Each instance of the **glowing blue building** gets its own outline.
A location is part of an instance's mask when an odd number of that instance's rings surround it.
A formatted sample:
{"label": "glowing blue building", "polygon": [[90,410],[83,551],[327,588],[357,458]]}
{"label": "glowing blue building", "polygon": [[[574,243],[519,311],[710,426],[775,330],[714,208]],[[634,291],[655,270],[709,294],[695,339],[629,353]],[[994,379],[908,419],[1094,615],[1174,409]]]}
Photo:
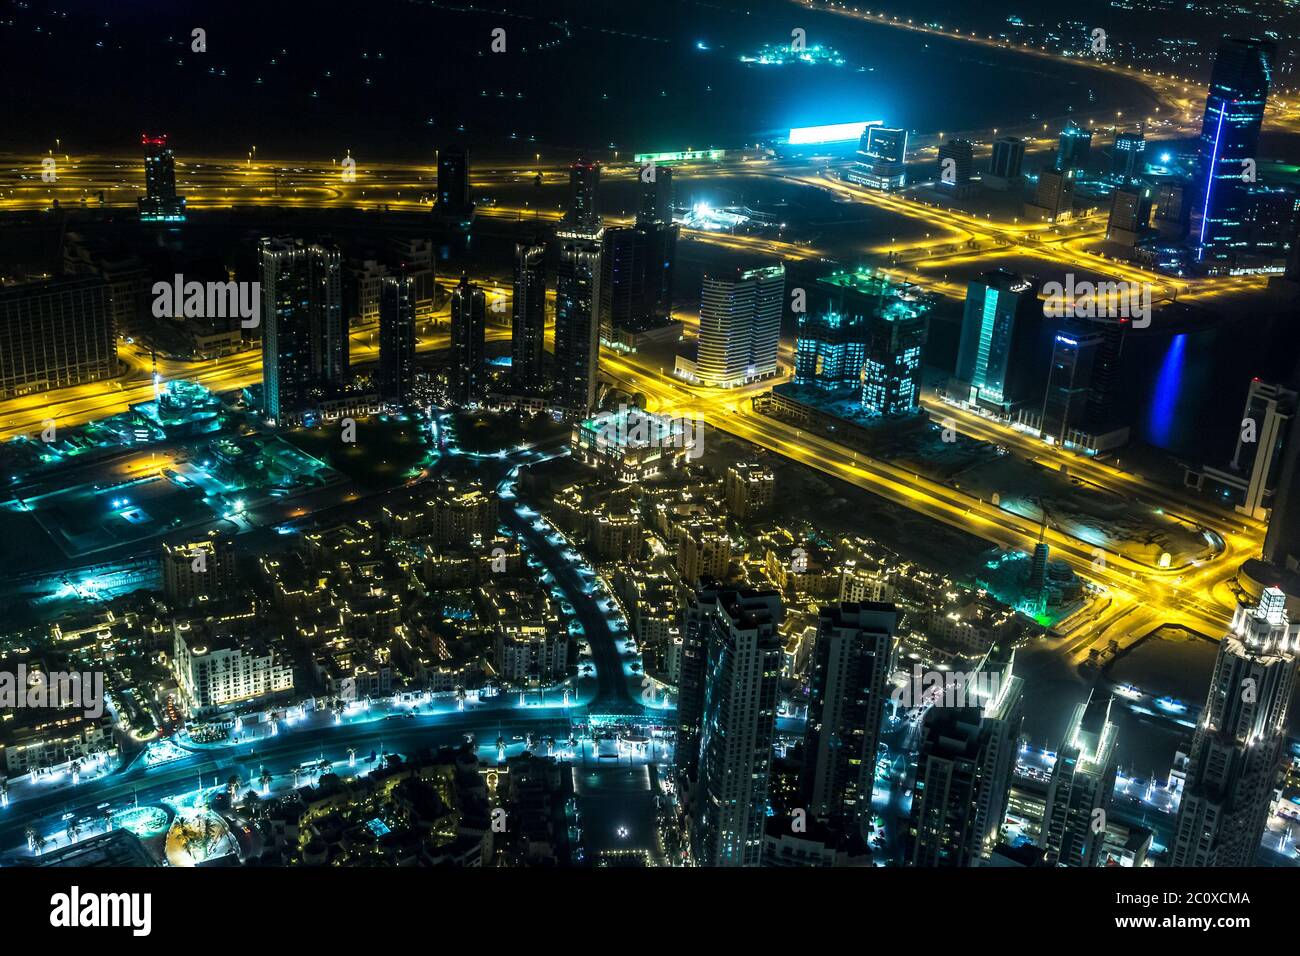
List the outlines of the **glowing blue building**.
{"label": "glowing blue building", "polygon": [[1271,82],[1276,46],[1271,41],[1249,38],[1224,38],[1217,52],[1202,125],[1198,173],[1200,201],[1195,208],[1194,236],[1198,260],[1212,271],[1230,271],[1237,257],[1249,247],[1251,187],[1254,177],[1258,141]]}

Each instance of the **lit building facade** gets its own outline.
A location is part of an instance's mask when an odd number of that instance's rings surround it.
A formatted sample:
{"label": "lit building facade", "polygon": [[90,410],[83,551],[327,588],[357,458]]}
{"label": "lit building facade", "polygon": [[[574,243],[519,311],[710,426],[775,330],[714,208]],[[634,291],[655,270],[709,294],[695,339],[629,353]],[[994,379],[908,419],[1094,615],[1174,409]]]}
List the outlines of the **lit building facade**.
{"label": "lit building facade", "polygon": [[1285,593],[1272,587],[1265,589],[1257,607],[1238,606],[1229,632],[1220,642],[1206,704],[1194,735],[1170,859],[1172,866],[1205,867],[1241,867],[1253,865],[1263,836],[1273,795],[1278,786],[1287,739],[1286,718],[1296,680],[1298,627],[1288,620]]}
{"label": "lit building facade", "polygon": [[964,309],[958,355],[952,391],[955,398],[997,409],[1005,415],[1015,406],[1033,398],[1034,359],[1042,333],[1042,310],[1034,281],[1004,270],[993,270],[978,277],[969,284]]}
{"label": "lit building facade", "polygon": [[1217,51],[1202,124],[1199,148],[1199,202],[1194,208],[1194,237],[1199,261],[1213,271],[1228,271],[1248,248],[1250,194],[1248,171],[1258,159],[1258,142],[1271,84],[1276,47],[1274,42],[1251,38],[1224,38]]}
{"label": "lit building facade", "polygon": [[348,324],[343,308],[341,255],[337,249],[290,239],[266,239],[260,245],[261,290],[263,298],[263,410],[266,417],[280,423],[294,421],[317,402],[345,384],[349,371]]}
{"label": "lit building facade", "polygon": [[699,382],[716,387],[732,387],[775,374],[778,370],[777,357],[785,291],[785,272],[783,263],[724,275],[705,274],[702,285],[697,357],[694,375]]}

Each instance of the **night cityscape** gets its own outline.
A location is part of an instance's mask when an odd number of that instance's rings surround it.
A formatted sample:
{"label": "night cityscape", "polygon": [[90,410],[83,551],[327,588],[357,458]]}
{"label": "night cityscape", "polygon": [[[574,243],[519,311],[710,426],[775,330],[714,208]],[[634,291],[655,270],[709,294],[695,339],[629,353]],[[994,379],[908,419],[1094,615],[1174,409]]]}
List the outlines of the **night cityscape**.
{"label": "night cityscape", "polygon": [[[1162,891],[1174,870],[1300,866],[1300,310],[1300,3],[882,0],[880,9],[823,0],[598,4],[583,0],[379,0],[367,5],[2,0],[0,31],[0,417],[0,869],[385,869],[906,868],[968,893],[967,869],[1150,871]],[[1249,900],[1230,897],[1180,911],[1249,927]],[[1108,918],[1139,914],[1106,875],[1087,881]],[[899,891],[881,874],[851,879],[867,894]],[[186,875],[141,884],[185,893]]]}

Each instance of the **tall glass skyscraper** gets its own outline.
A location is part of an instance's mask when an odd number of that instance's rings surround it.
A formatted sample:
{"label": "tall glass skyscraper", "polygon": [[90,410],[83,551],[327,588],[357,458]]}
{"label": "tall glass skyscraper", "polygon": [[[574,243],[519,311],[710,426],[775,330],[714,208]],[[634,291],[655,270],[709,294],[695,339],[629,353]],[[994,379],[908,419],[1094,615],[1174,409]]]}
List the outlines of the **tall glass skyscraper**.
{"label": "tall glass skyscraper", "polygon": [[1105,819],[1110,807],[1117,770],[1115,751],[1117,727],[1110,719],[1111,698],[1092,697],[1076,708],[1064,741],[1059,747],[1048,788],[1041,839],[1049,865],[1092,867],[1100,865],[1105,831]]}
{"label": "tall glass skyscraper", "polygon": [[815,646],[805,744],[803,789],[810,815],[825,820],[845,835],[861,836],[872,812],[871,796],[875,777],[876,756],[892,667],[893,643],[899,617],[898,609],[891,603],[839,603],[821,609]]}
{"label": "tall glass skyscraper", "polygon": [[349,375],[348,325],[343,307],[341,253],[335,248],[281,238],[263,240],[259,248],[263,309],[263,411],[267,417],[279,423],[296,420],[314,401],[344,386]]}
{"label": "tall glass skyscraper", "polygon": [[693,804],[695,813],[692,845],[698,866],[756,866],[761,860],[784,640],[778,630],[783,614],[781,598],[775,591],[719,591],[702,623],[707,651],[704,669],[704,689],[699,741],[699,787]]}
{"label": "tall glass skyscraper", "polygon": [[[922,349],[928,336],[928,315],[933,303],[933,297],[908,284],[897,284],[864,268],[853,272],[842,272],[816,280],[818,290],[829,297],[829,309],[844,327],[843,350],[834,344],[809,339],[797,342],[797,357],[801,354],[805,375],[820,368],[824,377],[831,373],[842,354],[843,367],[836,373],[841,385],[860,385],[860,400],[865,410],[874,415],[898,415],[916,410],[919,398]],[[818,335],[830,330],[822,322],[801,325],[801,334]]]}
{"label": "tall glass skyscraper", "polygon": [[1250,171],[1257,160],[1258,141],[1272,78],[1275,43],[1255,38],[1225,38],[1218,48],[1205,109],[1199,146],[1199,202],[1195,208],[1194,234],[1199,260],[1211,269],[1230,269],[1237,255],[1246,250],[1249,236]]}
{"label": "tall glass skyscraper", "polygon": [[442,220],[460,225],[467,225],[473,220],[474,206],[471,196],[470,171],[470,155],[467,147],[452,145],[439,149],[437,163],[437,183],[436,200],[434,212]]}
{"label": "tall glass skyscraper", "polygon": [[555,369],[553,398],[556,405],[581,418],[585,418],[595,404],[599,355],[599,308],[601,276],[602,229],[589,230],[562,228],[556,231],[556,240],[559,244],[559,261],[556,280]]}
{"label": "tall glass skyscraper", "polygon": [[173,151],[167,144],[167,135],[151,135],[142,133],[142,143],[145,153],[145,173],[146,195],[138,200],[139,215],[142,221],[161,222],[177,222],[185,220],[186,197],[177,195],[176,188]]}
{"label": "tall glass skyscraper", "polygon": [[415,286],[411,278],[404,274],[384,277],[381,282],[379,312],[379,336],[380,346],[379,379],[380,393],[385,400],[403,406],[410,398],[415,368],[416,342]]}
{"label": "tall glass skyscraper", "polygon": [[545,247],[541,245],[516,244],[513,280],[513,303],[511,347],[513,388],[527,395],[539,391],[544,383],[543,365],[545,325]]}
{"label": "tall glass skyscraper", "polygon": [[721,387],[731,387],[776,373],[781,319],[784,307],[785,273],[783,264],[719,275],[705,274],[702,285],[696,376],[704,384]]}
{"label": "tall glass skyscraper", "polygon": [[451,362],[449,380],[452,399],[463,406],[483,401],[486,388],[486,296],[480,288],[463,276],[451,298]]}
{"label": "tall glass skyscraper", "polygon": [[601,220],[598,205],[598,198],[600,175],[599,163],[580,160],[570,167],[570,196],[569,207],[564,220],[566,224],[580,230],[593,230],[599,228]]}

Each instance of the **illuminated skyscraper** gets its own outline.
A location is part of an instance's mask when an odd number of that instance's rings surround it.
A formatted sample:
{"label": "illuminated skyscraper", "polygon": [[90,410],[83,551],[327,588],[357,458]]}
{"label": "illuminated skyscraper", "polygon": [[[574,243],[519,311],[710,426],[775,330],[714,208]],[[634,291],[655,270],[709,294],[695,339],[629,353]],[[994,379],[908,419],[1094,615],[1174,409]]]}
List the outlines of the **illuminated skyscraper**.
{"label": "illuminated skyscraper", "polygon": [[167,144],[167,136],[142,134],[142,142],[145,152],[145,173],[146,195],[137,201],[141,221],[168,222],[179,222],[185,219],[186,203],[185,196],[177,196],[173,152]]}
{"label": "illuminated skyscraper", "polygon": [[600,175],[600,167],[598,163],[580,160],[570,167],[570,193],[569,206],[564,218],[564,224],[578,231],[592,231],[598,229],[601,223],[598,202]]}
{"label": "illuminated skyscraper", "polygon": [[392,276],[385,276],[381,281],[379,311],[379,333],[380,353],[378,382],[381,395],[385,400],[403,406],[409,401],[415,373],[416,340],[415,285],[410,276],[400,274]]}
{"label": "illuminated skyscraper", "polygon": [[[852,272],[842,272],[816,280],[818,292],[828,295],[828,309],[844,326],[843,349],[822,342],[797,344],[797,357],[802,351],[804,372],[816,371],[816,352],[822,352],[820,368],[827,381],[833,376],[846,386],[861,382],[860,400],[865,410],[875,415],[895,415],[915,411],[919,399],[921,355],[928,333],[928,315],[934,299],[911,285],[894,283],[865,269]],[[821,335],[816,325],[806,325],[803,330],[811,335]]]}
{"label": "illuminated skyscraper", "polygon": [[[1014,676],[1014,651],[994,647],[975,674],[959,676],[942,689],[942,696],[928,702],[916,771],[911,816],[903,840],[903,855],[910,865],[924,867],[974,867],[987,860],[998,840],[1008,805],[1023,714],[1023,680]],[[912,686],[912,706],[921,705],[925,689]]]}
{"label": "illuminated skyscraper", "polygon": [[906,180],[905,167],[908,136],[906,129],[869,125],[862,134],[856,160],[845,175],[849,181],[875,189],[889,191],[903,188]]}
{"label": "illuminated skyscraper", "polygon": [[1112,148],[1111,163],[1111,175],[1116,182],[1123,185],[1143,174],[1145,163],[1145,140],[1143,132],[1117,132]]}
{"label": "illuminated skyscraper", "polygon": [[1194,208],[1195,219],[1193,235],[1198,247],[1198,259],[1212,269],[1228,269],[1248,246],[1249,186],[1254,178],[1258,141],[1271,83],[1276,47],[1273,42],[1259,39],[1224,38],[1217,51],[1201,130],[1199,162],[1199,201]]}
{"label": "illuminated skyscraper", "polygon": [[295,421],[318,401],[345,385],[349,375],[348,323],[343,308],[341,255],[336,248],[279,238],[262,240],[260,248],[263,336],[263,412],[278,423]]}
{"label": "illuminated skyscraper", "polygon": [[470,155],[467,147],[449,144],[438,151],[437,191],[434,212],[441,220],[466,227],[471,223],[474,215],[474,204],[472,200],[470,178]]}
{"label": "illuminated skyscraper", "polygon": [[800,315],[797,333],[794,381],[796,385],[812,386],[829,391],[845,389],[860,390],[866,335],[865,315],[841,314],[833,304],[816,312],[805,312]]}
{"label": "illuminated skyscraper", "polygon": [[451,298],[451,344],[449,374],[450,390],[452,400],[462,405],[478,404],[485,396],[487,381],[486,348],[486,296],[480,288],[463,276]]}
{"label": "illuminated skyscraper", "polygon": [[705,274],[702,285],[696,376],[704,384],[721,387],[731,387],[776,373],[781,319],[784,307],[785,272],[783,263],[771,266],[718,275]]}
{"label": "illuminated skyscraper", "polygon": [[517,244],[515,248],[511,349],[513,387],[522,394],[539,393],[544,383],[545,294],[546,290],[545,263],[545,246]]}
{"label": "illuminated skyscraper", "polygon": [[587,417],[595,403],[599,354],[599,308],[601,279],[601,254],[603,229],[592,231],[562,228],[555,233],[559,248],[556,291],[554,403],[581,418]]}
{"label": "illuminated skyscraper", "polygon": [[1058,748],[1056,761],[1049,784],[1042,829],[1042,842],[1048,864],[1075,867],[1093,867],[1099,865],[1116,774],[1115,747],[1117,728],[1109,719],[1112,699],[1094,696],[1076,708],[1064,741]]}
{"label": "illuminated skyscraper", "polygon": [[1237,606],[1229,633],[1221,640],[1207,700],[1194,736],[1170,860],[1172,866],[1223,867],[1253,866],[1265,828],[1274,789],[1278,786],[1287,737],[1286,717],[1295,684],[1297,660],[1297,625],[1290,624],[1285,608],[1285,594],[1277,588],[1266,588],[1257,607]]}
{"label": "illuminated skyscraper", "polygon": [[696,863],[705,866],[756,866],[761,858],[784,641],[778,630],[783,614],[781,599],[775,591],[720,590],[708,605],[700,623],[706,648],[702,712],[700,724],[698,785],[693,801],[694,819],[692,842]]}
{"label": "illuminated skyscraper", "polygon": [[893,645],[899,614],[894,604],[839,603],[821,609],[815,646],[805,742],[804,789],[808,812],[848,835],[862,835],[872,811],[871,799],[881,725],[889,692]]}
{"label": "illuminated skyscraper", "polygon": [[994,270],[980,275],[968,285],[952,393],[959,399],[996,408],[1007,414],[1014,407],[1034,397],[1035,358],[1039,353],[1043,314],[1034,281],[1003,270]]}

